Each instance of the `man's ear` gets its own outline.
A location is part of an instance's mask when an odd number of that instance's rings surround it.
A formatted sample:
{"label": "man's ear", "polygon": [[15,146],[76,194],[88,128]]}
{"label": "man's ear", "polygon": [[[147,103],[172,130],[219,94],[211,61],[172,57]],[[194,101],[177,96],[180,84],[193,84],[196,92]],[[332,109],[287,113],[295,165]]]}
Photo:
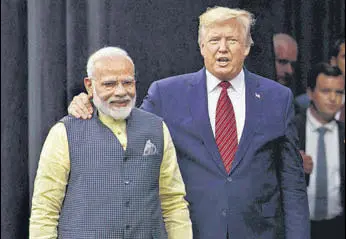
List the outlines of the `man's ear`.
{"label": "man's ear", "polygon": [[337,60],[335,56],[332,56],[330,60],[330,65],[335,66],[337,66]]}
{"label": "man's ear", "polygon": [[246,58],[249,54],[251,49],[251,46],[247,46],[247,48],[245,50],[245,56]]}
{"label": "man's ear", "polygon": [[200,43],[199,46],[200,50],[200,54],[204,57],[204,45],[205,47],[204,43]]}
{"label": "man's ear", "polygon": [[92,81],[89,77],[85,77],[84,80],[84,85],[87,91],[89,96],[92,96],[93,91],[92,88]]}

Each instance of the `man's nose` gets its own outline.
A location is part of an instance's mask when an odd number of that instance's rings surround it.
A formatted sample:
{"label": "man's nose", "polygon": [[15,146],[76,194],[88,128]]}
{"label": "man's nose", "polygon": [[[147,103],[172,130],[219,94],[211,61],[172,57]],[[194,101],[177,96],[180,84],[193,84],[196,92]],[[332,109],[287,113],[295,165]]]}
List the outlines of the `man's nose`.
{"label": "man's nose", "polygon": [[286,72],[291,75],[294,73],[294,68],[291,63],[287,63],[286,66]]}
{"label": "man's nose", "polygon": [[219,45],[219,50],[220,52],[224,52],[228,50],[227,43],[226,39],[221,39]]}
{"label": "man's nose", "polygon": [[127,92],[123,85],[120,83],[119,83],[115,86],[113,94],[116,96],[123,96],[127,95]]}
{"label": "man's nose", "polygon": [[336,92],[330,92],[329,97],[329,98],[331,102],[335,102],[336,101],[338,96]]}

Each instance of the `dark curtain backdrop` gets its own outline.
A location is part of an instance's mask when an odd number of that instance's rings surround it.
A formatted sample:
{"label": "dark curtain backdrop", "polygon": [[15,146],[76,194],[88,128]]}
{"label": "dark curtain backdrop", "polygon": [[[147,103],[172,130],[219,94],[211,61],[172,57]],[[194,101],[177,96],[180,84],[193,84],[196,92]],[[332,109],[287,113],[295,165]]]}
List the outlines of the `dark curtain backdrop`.
{"label": "dark curtain backdrop", "polygon": [[275,80],[275,74],[272,44],[272,35],[276,32],[285,32],[291,34],[297,39],[300,49],[298,69],[298,75],[304,87],[307,72],[311,65],[321,60],[326,60],[329,52],[328,46],[333,35],[344,30],[344,1],[338,0],[252,0],[193,0],[189,1],[185,0],[58,0],[1,0],[1,228],[1,237],[6,238],[27,238],[30,202],[37,165],[41,148],[50,127],[58,120],[66,114],[67,107],[73,96],[84,90],[82,79],[85,75],[85,65],[89,54],[101,47],[109,45],[124,47],[133,58],[136,65],[136,77],[140,82],[138,90],[138,105],[140,104],[151,82],[167,76],[195,71],[203,66],[197,42],[198,16],[208,8],[215,5],[244,8],[254,13],[258,21],[252,31],[255,44],[245,65],[252,71]]}

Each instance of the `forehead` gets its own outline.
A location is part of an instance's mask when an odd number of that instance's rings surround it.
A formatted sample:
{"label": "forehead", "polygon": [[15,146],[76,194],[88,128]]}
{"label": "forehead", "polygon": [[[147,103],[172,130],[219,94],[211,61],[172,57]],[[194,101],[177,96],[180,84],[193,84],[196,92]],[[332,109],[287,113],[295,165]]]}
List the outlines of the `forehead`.
{"label": "forehead", "polygon": [[286,44],[281,44],[276,47],[275,49],[275,53],[278,58],[282,59],[286,59],[294,61],[298,60],[297,59],[297,50],[295,46],[293,44],[285,43]]}
{"label": "forehead", "polygon": [[134,66],[130,60],[127,57],[123,56],[114,56],[110,57],[105,57],[100,59],[96,61],[94,66],[95,68],[95,74],[102,76],[110,75],[117,76],[124,75],[129,76],[133,76],[134,74]]}
{"label": "forehead", "polygon": [[215,23],[212,24],[207,27],[206,28],[206,35],[207,37],[211,37],[215,35],[217,36],[222,35],[242,36],[244,36],[243,35],[245,31],[244,27],[236,18],[232,18],[227,20]]}
{"label": "forehead", "polygon": [[316,85],[320,88],[329,88],[344,89],[345,83],[345,81],[341,75],[337,76],[329,76],[322,73],[318,75]]}

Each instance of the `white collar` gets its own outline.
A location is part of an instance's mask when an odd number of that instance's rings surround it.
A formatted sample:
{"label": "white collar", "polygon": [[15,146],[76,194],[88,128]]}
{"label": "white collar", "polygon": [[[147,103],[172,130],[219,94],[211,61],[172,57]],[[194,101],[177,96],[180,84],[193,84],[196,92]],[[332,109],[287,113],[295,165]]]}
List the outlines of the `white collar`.
{"label": "white collar", "polygon": [[[242,92],[245,84],[245,76],[243,68],[240,73],[234,78],[230,80],[231,86],[234,90],[236,92],[239,94]],[[207,92],[209,93],[213,91],[217,88],[219,83],[222,81],[213,75],[207,70],[206,71],[206,78]]]}
{"label": "white collar", "polygon": [[320,123],[316,118],[312,115],[310,107],[307,110],[307,119],[309,122],[311,126],[313,131],[317,131],[320,127],[324,127],[325,128],[329,131],[333,131],[335,127],[337,127],[335,120],[333,120],[325,124]]}

